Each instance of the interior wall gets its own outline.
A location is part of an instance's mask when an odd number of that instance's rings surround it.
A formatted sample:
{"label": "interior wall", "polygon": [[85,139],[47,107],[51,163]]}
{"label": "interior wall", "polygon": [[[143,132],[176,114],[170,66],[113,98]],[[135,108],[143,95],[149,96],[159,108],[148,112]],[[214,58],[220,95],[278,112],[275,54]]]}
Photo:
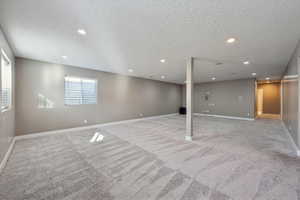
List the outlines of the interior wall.
{"label": "interior wall", "polygon": [[[181,87],[180,85],[120,75],[75,67],[42,62],[20,58],[16,58],[16,76],[17,80],[16,91],[17,96],[16,107],[17,112],[16,123],[16,134],[20,135],[44,131],[68,128],[129,119],[159,115],[177,113],[181,102]],[[64,105],[64,75],[91,78],[98,80],[98,105],[86,105],[68,106]],[[53,102],[53,108],[38,108],[38,96],[41,95],[49,101]],[[87,124],[84,124],[84,120],[88,120]]]}
{"label": "interior wall", "polygon": [[300,42],[299,42],[296,49],[295,50],[293,55],[290,60],[286,69],[285,74],[282,81],[282,97],[283,103],[282,110],[283,108],[282,117],[283,121],[290,133],[296,144],[300,147],[299,125],[299,79],[298,75],[299,67],[300,47]]}
{"label": "interior wall", "polygon": [[[241,80],[221,81],[217,82],[203,83],[195,84],[194,89],[194,112],[197,113],[217,115],[221,115],[237,117],[254,118],[255,116],[255,79],[239,79]],[[185,99],[185,86],[183,86],[183,94],[182,92],[183,106],[186,106]]]}
{"label": "interior wall", "polygon": [[264,114],[280,114],[280,83],[267,83],[263,84],[258,84],[258,90],[261,89],[263,90],[263,110],[262,110]]}
{"label": "interior wall", "polygon": [[[11,143],[15,133],[15,108],[14,87],[14,71],[15,73],[14,66],[14,56],[13,52],[8,43],[3,32],[2,32],[0,27],[0,48],[4,49],[5,52],[11,61],[12,63],[12,77],[13,75],[12,84],[13,93],[12,100],[12,107],[9,111],[1,112],[0,110],[0,162],[1,162]],[[1,80],[1,69],[0,71],[0,78]],[[0,80],[0,85],[1,85],[1,81]]]}

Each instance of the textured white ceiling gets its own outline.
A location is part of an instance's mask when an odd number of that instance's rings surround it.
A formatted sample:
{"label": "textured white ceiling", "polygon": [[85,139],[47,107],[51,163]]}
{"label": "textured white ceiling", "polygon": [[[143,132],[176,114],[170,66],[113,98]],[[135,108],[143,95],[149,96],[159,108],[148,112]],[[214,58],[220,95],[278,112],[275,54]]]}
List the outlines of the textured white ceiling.
{"label": "textured white ceiling", "polygon": [[[182,83],[185,79],[185,66],[186,58],[191,56],[197,57],[195,75],[197,82],[203,82],[210,81],[213,76],[220,80],[234,79],[251,77],[251,72],[256,72],[259,78],[280,76],[284,70],[300,36],[300,0],[240,0],[236,1],[224,0],[162,0],[158,1],[148,0],[44,0],[0,0],[0,23],[14,49],[17,56],[51,62],[60,63],[118,73],[160,80],[161,75],[167,76],[164,81]],[[224,42],[228,37],[234,37],[239,40],[235,45],[229,45]],[[79,27],[87,30],[87,36],[81,36],[76,32]],[[242,64],[242,60],[250,60],[252,64],[246,66]],[[68,55],[68,60],[62,60],[61,55]],[[162,58],[167,59],[165,64],[158,62]],[[222,62],[225,64],[216,66],[214,62]],[[134,73],[128,73],[128,68],[134,69]]]}

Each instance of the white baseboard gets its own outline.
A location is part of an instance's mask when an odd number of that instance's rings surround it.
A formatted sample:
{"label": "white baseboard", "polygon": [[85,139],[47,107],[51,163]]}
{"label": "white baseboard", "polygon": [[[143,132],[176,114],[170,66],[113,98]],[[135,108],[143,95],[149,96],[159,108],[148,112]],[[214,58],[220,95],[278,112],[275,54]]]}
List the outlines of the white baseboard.
{"label": "white baseboard", "polygon": [[199,113],[194,113],[194,115],[203,116],[213,117],[222,118],[229,119],[242,120],[253,121],[256,119],[252,118],[236,117],[232,116],[218,115],[209,114]]}
{"label": "white baseboard", "polygon": [[65,129],[56,130],[52,131],[48,131],[36,133],[32,133],[27,135],[15,136],[12,140],[8,150],[1,162],[0,165],[0,174],[5,167],[8,160],[11,154],[14,147],[16,141],[26,139],[40,137],[50,135],[65,133],[65,132],[78,131],[85,130],[93,128],[98,128],[113,125],[121,124],[126,123],[130,123],[145,120],[154,119],[164,117],[179,115],[177,113],[173,113],[173,114],[160,115],[156,116],[146,117],[133,119],[129,120],[125,120],[113,122],[99,124],[87,126],[78,127]]}
{"label": "white baseboard", "polygon": [[129,120],[125,120],[98,124],[87,126],[78,127],[65,129],[61,129],[52,131],[48,131],[36,133],[27,134],[27,135],[16,136],[15,139],[15,140],[19,140],[33,138],[50,135],[57,134],[66,133],[64,132],[80,131],[89,129],[93,128],[97,128],[114,125],[128,123],[130,123],[145,120],[154,119],[164,117],[179,115],[177,113],[173,113],[173,114],[160,115],[156,116],[146,117],[133,119]]}
{"label": "white baseboard", "polygon": [[296,144],[289,131],[284,122],[282,121],[283,126],[286,133],[289,139],[292,144],[293,147],[295,151],[295,154],[298,156],[296,157],[300,157],[300,150],[298,146]]}
{"label": "white baseboard", "polygon": [[[28,135],[17,136],[13,138],[8,150],[1,162],[0,165],[0,173],[4,168],[11,154],[14,147],[16,141],[19,140],[33,138],[50,135],[63,133],[67,132],[85,130],[93,128],[98,128],[113,125],[128,123],[130,123],[144,120],[153,119],[164,117],[179,115],[177,113],[173,113],[173,114],[162,115],[149,117],[140,118],[128,120],[124,120],[120,121],[106,123],[93,125],[89,126],[77,127],[73,128],[56,130],[37,133],[28,134]],[[250,118],[245,118],[228,116],[218,115],[214,115],[198,113],[194,113],[194,115],[204,116],[215,117],[230,119],[244,120],[248,120],[252,121],[256,119]],[[298,156],[300,157],[300,151],[299,149],[293,140],[289,132],[285,126],[284,124],[284,126],[288,136],[289,137]],[[188,141],[192,141],[191,137],[186,136],[185,139]]]}
{"label": "white baseboard", "polygon": [[13,138],[5,155],[0,164],[0,175],[3,169],[4,169],[11,154],[13,150],[15,143],[16,139],[15,141],[15,138]]}

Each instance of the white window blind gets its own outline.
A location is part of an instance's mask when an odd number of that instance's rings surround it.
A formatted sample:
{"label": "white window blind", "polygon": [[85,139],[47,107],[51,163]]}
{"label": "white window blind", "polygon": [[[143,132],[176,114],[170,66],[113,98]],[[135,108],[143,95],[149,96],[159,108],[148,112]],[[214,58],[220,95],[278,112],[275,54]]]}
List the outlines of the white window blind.
{"label": "white window blind", "polygon": [[83,78],[73,77],[65,77],[65,97],[64,99],[65,105],[72,105],[91,104],[97,104],[97,80]]}
{"label": "white window blind", "polygon": [[6,110],[11,108],[12,100],[12,66],[11,62],[8,57],[5,53],[4,50],[1,49],[1,111]]}

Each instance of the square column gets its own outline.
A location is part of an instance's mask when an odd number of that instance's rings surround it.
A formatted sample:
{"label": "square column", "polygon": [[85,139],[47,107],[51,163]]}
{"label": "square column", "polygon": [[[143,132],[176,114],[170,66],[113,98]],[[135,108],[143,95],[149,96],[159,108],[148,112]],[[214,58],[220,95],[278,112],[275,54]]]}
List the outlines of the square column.
{"label": "square column", "polygon": [[185,140],[190,141],[192,141],[193,131],[193,63],[194,59],[191,57],[187,60],[186,77],[186,104],[187,108],[186,121],[186,133]]}

